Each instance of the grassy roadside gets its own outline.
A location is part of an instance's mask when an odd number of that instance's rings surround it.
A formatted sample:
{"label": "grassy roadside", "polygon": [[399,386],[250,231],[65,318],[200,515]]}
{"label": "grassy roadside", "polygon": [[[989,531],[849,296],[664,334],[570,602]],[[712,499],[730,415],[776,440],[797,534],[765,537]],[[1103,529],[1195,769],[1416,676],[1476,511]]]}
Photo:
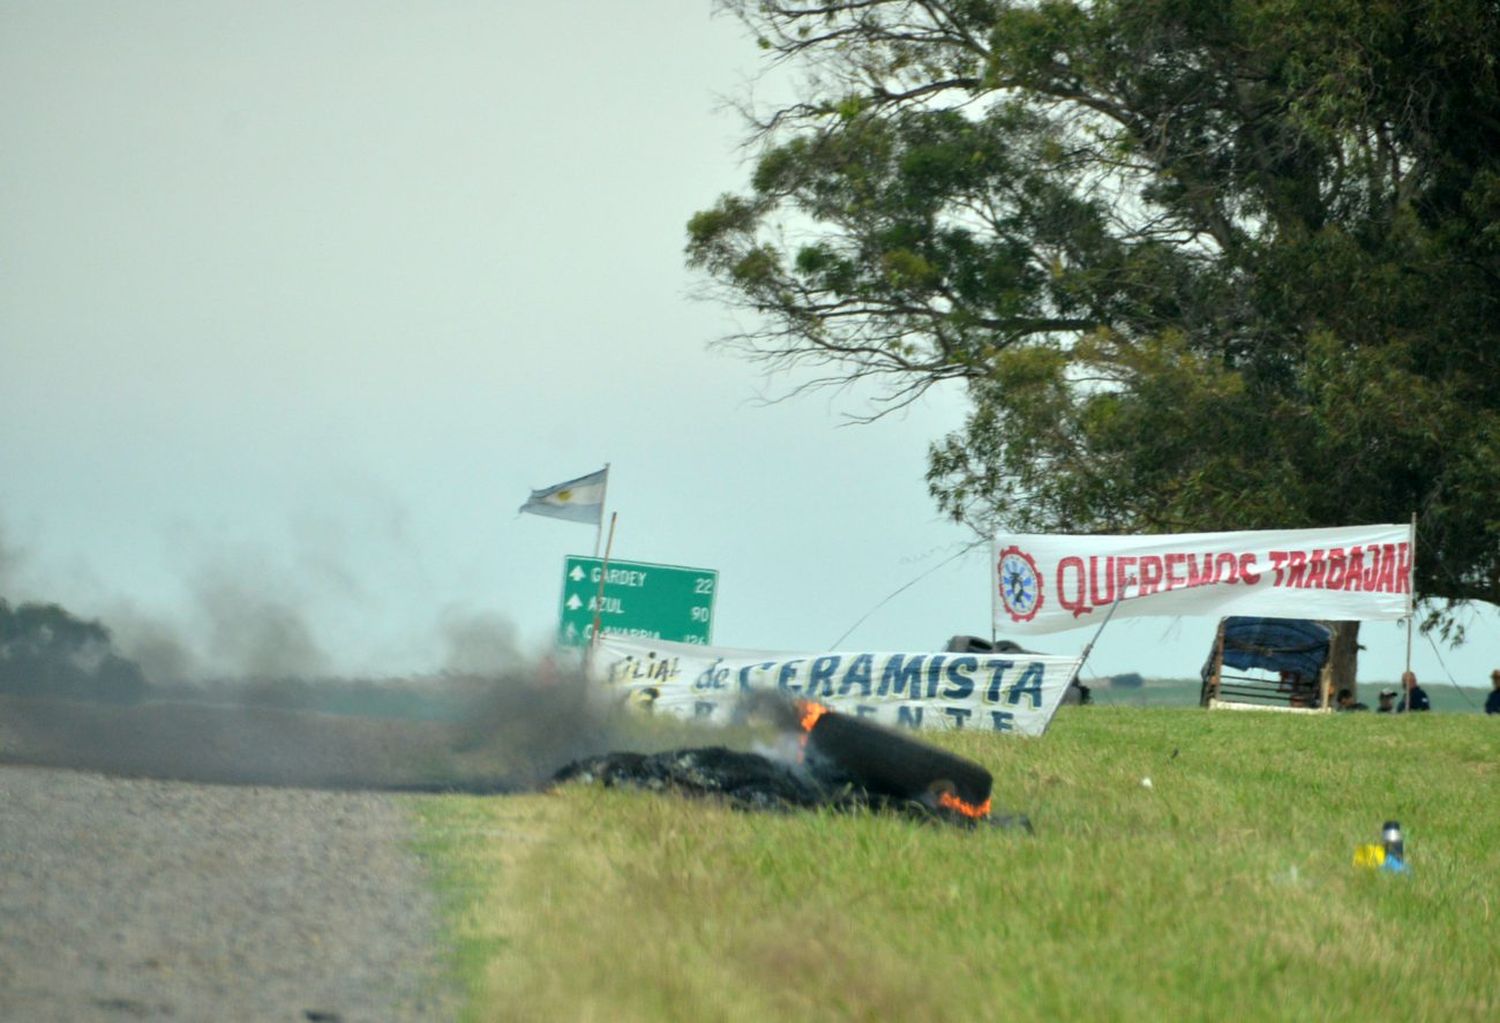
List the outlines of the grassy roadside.
{"label": "grassy roadside", "polygon": [[[829,815],[753,816],[694,801],[630,792],[572,788],[552,795],[501,798],[447,797],[420,803],[423,844],[443,888],[458,971],[472,998],[466,1019],[607,1020],[1218,1018],[1487,1019],[1499,1013],[1500,896],[1499,727],[1483,717],[1231,714],[1101,707],[1065,710],[1042,741],[957,733],[943,742],[995,771],[997,808],[1029,812],[1037,835],[946,830],[888,818]],[[1403,877],[1354,870],[1351,852],[1391,816],[1405,825],[1413,874]]]}
{"label": "grassy roadside", "polygon": [[[1094,686],[1091,697],[1098,706],[1106,706],[1195,708],[1199,706],[1202,682],[1197,679],[1156,678],[1147,680],[1140,687]],[[1483,714],[1483,706],[1490,687],[1458,687],[1445,683],[1427,682],[1425,687],[1430,697],[1434,711],[1441,714]],[[1399,682],[1365,683],[1357,687],[1357,697],[1373,711],[1377,704],[1379,691],[1385,688],[1398,689]]]}

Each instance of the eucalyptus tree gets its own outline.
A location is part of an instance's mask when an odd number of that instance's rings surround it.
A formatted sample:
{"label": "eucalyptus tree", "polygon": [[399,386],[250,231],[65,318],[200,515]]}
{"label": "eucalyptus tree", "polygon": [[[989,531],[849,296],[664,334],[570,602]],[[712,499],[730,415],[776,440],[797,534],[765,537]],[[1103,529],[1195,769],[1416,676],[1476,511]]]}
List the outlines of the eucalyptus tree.
{"label": "eucalyptus tree", "polygon": [[755,313],[730,343],[775,365],[816,365],[818,382],[880,381],[875,416],[911,401],[933,386],[964,386],[972,406],[964,428],[932,444],[927,484],[941,509],[976,528],[1117,532],[1328,525],[1419,518],[1417,592],[1427,598],[1500,600],[1500,4],[1487,0],[1370,4],[1362,0],[823,0],[731,0],[770,62],[797,82],[793,103],[750,113],[756,157],[749,185],[691,218],[687,253],[714,293]]}

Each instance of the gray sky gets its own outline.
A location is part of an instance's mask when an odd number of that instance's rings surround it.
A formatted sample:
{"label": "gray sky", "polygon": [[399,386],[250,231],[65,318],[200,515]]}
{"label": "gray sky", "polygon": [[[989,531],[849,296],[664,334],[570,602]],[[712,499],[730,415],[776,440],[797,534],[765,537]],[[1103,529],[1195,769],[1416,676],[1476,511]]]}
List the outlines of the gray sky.
{"label": "gray sky", "polygon": [[[225,602],[296,616],[295,638],[277,641],[328,670],[395,673],[437,666],[451,637],[503,620],[532,648],[555,628],[564,555],[593,552],[593,528],[514,513],[529,491],[612,463],[608,506],[620,514],[617,557],[718,569],[715,641],[743,647],[825,649],[899,587],[936,570],[869,616],[844,647],[926,649],[959,632],[989,635],[987,550],[942,566],[970,537],[938,518],[923,485],[926,444],[960,423],[962,394],[953,391],[873,426],[840,426],[842,413],[863,411],[860,394],[824,395],[766,406],[756,396],[786,386],[707,344],[733,325],[728,311],[694,300],[682,257],[687,217],[745,181],[740,120],[720,99],[743,94],[760,53],[733,20],[711,17],[709,0],[633,4],[81,2],[0,0],[0,595],[57,600],[137,638],[159,629],[212,638]],[[1211,621],[1147,620],[1110,626],[1095,652],[1092,671],[1194,675],[1211,639]],[[1395,677],[1405,638],[1396,626],[1368,625],[1364,679]],[[1496,654],[1490,634],[1442,657],[1464,681],[1481,685]],[[1082,648],[1088,632],[1040,637],[1032,645],[1058,653]],[[195,639],[201,656],[231,655],[236,639]],[[1435,680],[1444,673],[1420,636],[1415,666]]]}

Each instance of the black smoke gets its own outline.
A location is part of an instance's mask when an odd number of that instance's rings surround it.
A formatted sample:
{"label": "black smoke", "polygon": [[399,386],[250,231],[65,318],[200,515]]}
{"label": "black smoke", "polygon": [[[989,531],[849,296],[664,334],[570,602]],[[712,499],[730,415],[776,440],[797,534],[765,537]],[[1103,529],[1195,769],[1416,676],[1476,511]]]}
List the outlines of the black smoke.
{"label": "black smoke", "polygon": [[[352,679],[274,672],[310,662],[305,653],[316,646],[291,617],[265,605],[225,599],[224,614],[211,622],[207,646],[266,651],[287,640],[288,659],[257,655],[248,661],[262,672],[225,678],[185,677],[179,669],[157,682],[116,649],[109,627],[75,616],[57,604],[0,602],[0,762],[80,769],[117,775],[212,783],[441,791],[498,792],[531,788],[571,760],[608,749],[618,733],[616,709],[600,701],[576,659],[525,658],[514,652],[504,628],[487,644],[479,619],[465,619],[454,641],[469,653],[456,661],[473,670],[407,678]],[[158,652],[205,644],[202,636],[180,641],[165,630],[155,638]],[[236,629],[228,608],[248,608],[242,641],[225,638]]]}

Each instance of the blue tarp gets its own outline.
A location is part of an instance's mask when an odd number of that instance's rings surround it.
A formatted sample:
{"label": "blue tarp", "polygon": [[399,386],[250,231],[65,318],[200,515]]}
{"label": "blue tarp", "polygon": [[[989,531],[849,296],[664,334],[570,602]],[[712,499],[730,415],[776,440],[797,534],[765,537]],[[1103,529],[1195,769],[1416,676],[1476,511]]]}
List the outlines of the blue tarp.
{"label": "blue tarp", "polygon": [[1293,619],[1242,617],[1229,617],[1224,620],[1223,665],[1239,670],[1259,669],[1275,672],[1296,672],[1306,679],[1316,678],[1328,658],[1332,632],[1328,627],[1314,621]]}

